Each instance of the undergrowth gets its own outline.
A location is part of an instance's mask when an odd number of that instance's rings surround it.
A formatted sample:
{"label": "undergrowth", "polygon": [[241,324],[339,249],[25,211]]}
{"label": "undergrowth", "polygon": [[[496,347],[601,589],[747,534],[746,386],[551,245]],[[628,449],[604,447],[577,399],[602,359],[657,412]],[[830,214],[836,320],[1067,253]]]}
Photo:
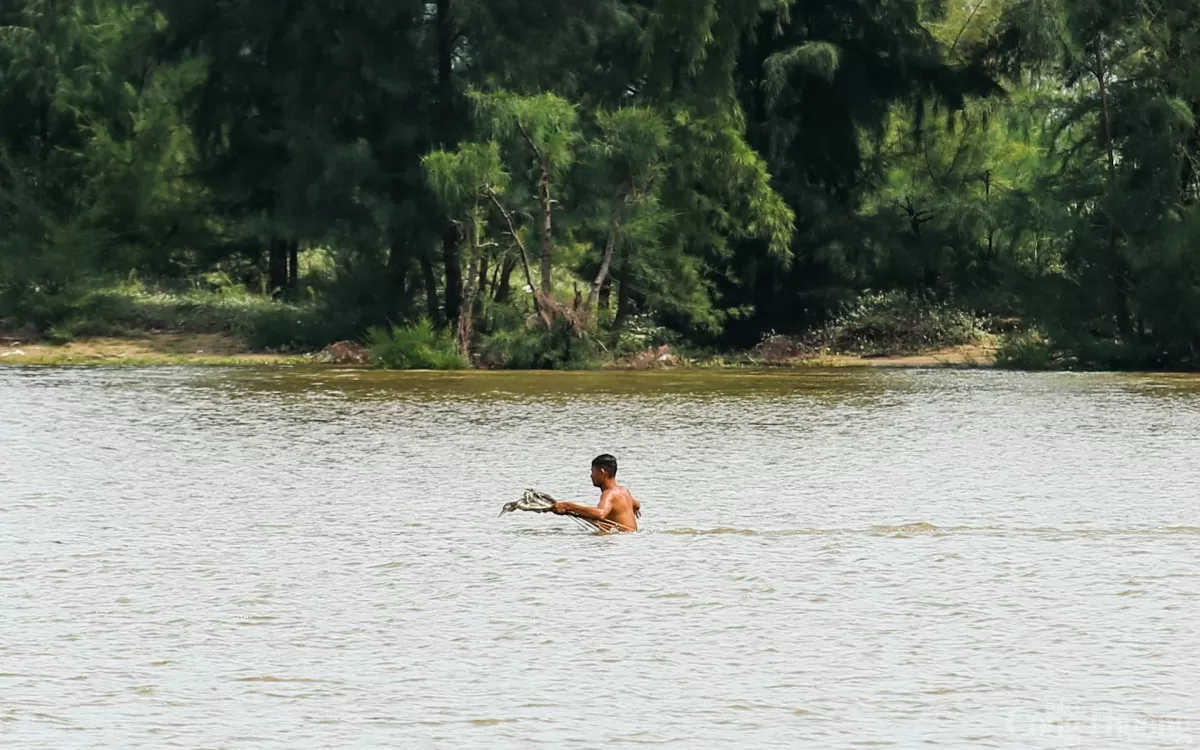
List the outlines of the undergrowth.
{"label": "undergrowth", "polygon": [[497,369],[532,370],[583,370],[596,368],[601,364],[602,351],[598,342],[589,334],[580,332],[567,321],[556,317],[548,329],[536,324],[532,327],[522,325],[516,328],[498,330],[483,338],[479,346],[479,361],[482,366]]}
{"label": "undergrowth", "polygon": [[469,365],[456,350],[454,341],[449,332],[434,327],[428,319],[422,319],[415,325],[407,327],[386,328],[378,327],[372,328],[367,335],[367,347],[370,352],[372,362],[378,367],[386,369],[409,370],[452,370],[465,368]]}
{"label": "undergrowth", "polygon": [[44,334],[50,341],[65,342],[76,338],[132,336],[157,332],[190,333],[220,333],[239,338],[254,350],[297,351],[318,349],[344,334],[325,311],[313,303],[291,303],[278,301],[235,288],[212,291],[192,290],[181,292],[169,292],[149,289],[139,282],[85,292]]}
{"label": "undergrowth", "polygon": [[935,349],[979,343],[987,333],[984,321],[971,313],[945,302],[893,291],[866,295],[846,306],[840,314],[809,337],[806,343],[810,347],[834,352],[879,356],[912,354]]}

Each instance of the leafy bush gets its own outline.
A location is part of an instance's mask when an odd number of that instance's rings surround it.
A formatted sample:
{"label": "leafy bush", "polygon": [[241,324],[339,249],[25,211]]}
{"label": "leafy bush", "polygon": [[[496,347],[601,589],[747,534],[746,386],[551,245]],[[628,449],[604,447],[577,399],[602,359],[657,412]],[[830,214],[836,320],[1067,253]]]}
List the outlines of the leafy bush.
{"label": "leafy bush", "polygon": [[310,351],[319,349],[336,340],[345,337],[329,319],[322,309],[309,305],[288,305],[276,303],[273,307],[264,308],[248,316],[240,323],[231,327],[231,331],[243,339],[251,349],[285,351]]}
{"label": "leafy bush", "polygon": [[485,335],[490,332],[515,330],[525,327],[530,317],[530,313],[525,309],[511,302],[497,302],[483,295],[480,300],[480,309],[477,318],[479,326],[478,330]]}
{"label": "leafy bush", "polygon": [[1149,344],[1134,342],[1127,342],[1091,336],[1054,336],[1053,343],[1063,352],[1066,365],[1072,369],[1126,371],[1159,369],[1179,365],[1178,360]]}
{"label": "leafy bush", "polygon": [[447,331],[436,329],[428,319],[422,319],[416,325],[405,328],[373,328],[368,332],[367,345],[373,362],[379,367],[387,369],[417,369],[448,370],[465,368],[467,364],[456,350],[454,340]]}
{"label": "leafy bush", "polygon": [[1055,369],[1061,366],[1061,361],[1050,342],[1040,333],[1027,331],[1008,335],[999,344],[996,355],[996,366],[1005,369],[1040,371]]}
{"label": "leafy bush", "polygon": [[567,320],[556,318],[549,329],[520,327],[510,330],[499,330],[484,339],[479,349],[481,363],[486,367],[522,370],[571,370],[592,369],[598,366],[598,344],[587,335],[581,335]]}
{"label": "leafy bush", "polygon": [[657,324],[653,317],[648,315],[634,315],[625,320],[620,330],[615,337],[614,348],[617,354],[637,354],[646,350],[664,345],[678,347],[680,339],[679,335],[667,328]]}
{"label": "leafy bush", "polygon": [[1023,370],[1053,370],[1057,369],[1127,371],[1160,369],[1172,366],[1173,360],[1169,354],[1148,344],[1115,340],[1085,333],[1056,331],[1049,335],[1034,331],[1010,334],[999,344],[996,361],[998,367]]}
{"label": "leafy bush", "polygon": [[911,296],[898,291],[866,295],[846,307],[840,315],[816,333],[811,345],[839,352],[872,353],[882,355],[905,354],[931,349],[975,343],[980,340],[984,332],[983,323],[972,314],[946,303],[927,298]]}
{"label": "leafy bush", "polygon": [[32,284],[27,284],[20,281],[0,278],[0,320],[7,320],[12,327],[28,324],[38,331],[44,331],[69,315],[77,297],[77,291],[70,287],[59,290],[49,291]]}

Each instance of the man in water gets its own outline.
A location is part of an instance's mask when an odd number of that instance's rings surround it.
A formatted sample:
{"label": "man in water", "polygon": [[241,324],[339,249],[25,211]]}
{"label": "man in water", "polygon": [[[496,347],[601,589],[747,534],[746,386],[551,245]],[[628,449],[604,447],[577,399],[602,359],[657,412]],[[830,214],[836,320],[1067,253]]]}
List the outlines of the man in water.
{"label": "man in water", "polygon": [[594,458],[591,467],[591,478],[593,485],[601,490],[601,496],[597,507],[591,507],[568,502],[556,502],[552,510],[555,514],[575,516],[592,522],[604,530],[637,531],[638,527],[637,520],[640,516],[640,502],[624,487],[616,483],[617,463],[615,457],[607,453]]}

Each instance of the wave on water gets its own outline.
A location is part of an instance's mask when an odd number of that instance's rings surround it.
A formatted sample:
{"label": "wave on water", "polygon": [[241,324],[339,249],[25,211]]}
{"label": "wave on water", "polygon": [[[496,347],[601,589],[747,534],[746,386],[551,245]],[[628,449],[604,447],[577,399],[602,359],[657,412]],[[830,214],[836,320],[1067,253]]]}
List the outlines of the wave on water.
{"label": "wave on water", "polygon": [[903,524],[860,527],[808,528],[784,529],[759,529],[720,527],[708,529],[686,528],[656,530],[644,529],[639,533],[693,536],[726,535],[761,536],[769,537],[782,536],[812,536],[845,535],[887,536],[901,538],[916,536],[932,536],[966,534],[990,534],[1023,536],[1090,537],[1184,535],[1200,535],[1200,526],[1175,526],[1132,528],[1102,528],[1011,527],[999,526],[951,526],[943,527],[927,522],[913,522]]}
{"label": "wave on water", "polygon": [[707,529],[689,528],[659,530],[645,530],[641,533],[661,533],[671,535],[734,535],[757,536],[807,536],[864,534],[873,535],[895,534],[899,535],[948,533],[954,531],[966,531],[967,527],[949,528],[942,528],[926,522],[918,522],[900,525],[882,525],[863,528],[810,528],[788,529],[752,529],[725,527]]}
{"label": "wave on water", "polygon": [[870,533],[877,534],[895,534],[899,535],[918,534],[925,534],[946,533],[952,529],[944,529],[927,522],[914,522],[900,525],[879,525],[870,527]]}
{"label": "wave on water", "polygon": [[236,682],[286,683],[316,683],[329,682],[329,680],[325,680],[313,678],[295,677],[282,677],[271,675],[253,676],[236,678]]}

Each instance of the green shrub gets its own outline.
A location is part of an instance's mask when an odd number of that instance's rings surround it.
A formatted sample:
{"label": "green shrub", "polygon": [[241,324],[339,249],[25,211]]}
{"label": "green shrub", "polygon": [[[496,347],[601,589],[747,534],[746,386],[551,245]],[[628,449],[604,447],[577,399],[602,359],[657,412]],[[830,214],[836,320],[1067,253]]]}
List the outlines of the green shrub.
{"label": "green shrub", "polygon": [[491,369],[539,369],[536,365],[542,345],[537,333],[521,327],[507,330],[502,329],[484,337],[478,348],[480,363],[484,366]]}
{"label": "green shrub", "polygon": [[1170,365],[1170,359],[1163,352],[1149,345],[1110,339],[1084,333],[1055,332],[1051,336],[1034,331],[1010,334],[998,346],[996,361],[998,367],[1021,370],[1053,370],[1057,369],[1123,371],[1159,369]]}
{"label": "green shrub", "polygon": [[599,364],[598,345],[589,335],[582,335],[567,321],[556,317],[549,330],[539,326],[535,328],[520,327],[510,330],[500,330],[484,338],[479,348],[480,360],[485,367],[520,370],[572,370],[595,369]]}
{"label": "green shrub", "polygon": [[996,356],[996,367],[1017,370],[1042,371],[1056,369],[1062,367],[1062,361],[1049,341],[1040,332],[1026,331],[1008,335],[998,344]]}
{"label": "green shrub", "polygon": [[1021,370],[1061,370],[1122,371],[1155,370],[1172,366],[1173,361],[1169,353],[1146,343],[1134,341],[1123,341],[1088,331],[1052,330],[1048,333],[1028,330],[1007,335],[1000,343],[997,350],[996,363],[998,367]]}
{"label": "green shrub", "polygon": [[678,334],[665,327],[658,325],[651,315],[633,315],[623,322],[621,329],[617,332],[614,343],[615,353],[628,355],[640,353],[646,350],[664,345],[669,345],[676,349],[680,343],[680,338]]}
{"label": "green shrub", "polygon": [[1159,369],[1171,365],[1171,358],[1159,350],[1150,345],[1082,335],[1056,338],[1056,343],[1061,340],[1061,348],[1069,365],[1073,369],[1124,371],[1149,370]]}
{"label": "green shrub", "polygon": [[527,310],[511,302],[496,302],[490,299],[482,298],[478,318],[481,332],[513,331],[525,327],[530,314]]}
{"label": "green shrub", "polygon": [[242,338],[251,349],[282,351],[311,351],[320,349],[340,338],[344,338],[321,310],[315,307],[278,304],[274,307],[257,310],[232,327],[232,331]]}
{"label": "green shrub", "polygon": [[32,325],[37,331],[44,331],[63,320],[69,316],[81,293],[75,285],[50,289],[21,279],[7,279],[3,277],[3,269],[0,267],[0,320],[9,320],[11,326]]}
{"label": "green shrub", "polygon": [[842,313],[817,332],[810,345],[834,351],[884,355],[906,354],[937,348],[977,343],[985,333],[983,323],[972,314],[944,302],[894,291],[865,295],[843,309]]}
{"label": "green shrub", "polygon": [[467,364],[457,352],[453,339],[448,332],[436,329],[427,319],[422,319],[418,324],[405,328],[372,328],[367,334],[367,347],[376,366],[388,369],[415,369],[448,370],[465,368]]}

